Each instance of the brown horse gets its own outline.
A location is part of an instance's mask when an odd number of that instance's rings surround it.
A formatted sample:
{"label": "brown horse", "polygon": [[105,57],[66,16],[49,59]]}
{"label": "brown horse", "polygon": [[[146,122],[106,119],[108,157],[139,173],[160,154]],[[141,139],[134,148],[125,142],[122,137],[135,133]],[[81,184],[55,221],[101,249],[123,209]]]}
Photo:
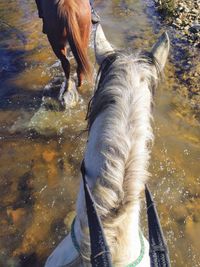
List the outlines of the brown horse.
{"label": "brown horse", "polygon": [[69,85],[70,73],[70,64],[67,58],[67,50],[66,48],[67,42],[69,43],[71,50],[77,63],[77,68],[78,88],[82,85],[84,76],[89,80],[91,80],[91,65],[89,60],[87,51],[88,47],[91,27],[91,9],[89,0],[36,0],[37,8],[38,6],[39,15],[43,20],[43,31],[47,36],[53,50],[58,59],[61,61],[62,67],[64,71],[67,82]]}

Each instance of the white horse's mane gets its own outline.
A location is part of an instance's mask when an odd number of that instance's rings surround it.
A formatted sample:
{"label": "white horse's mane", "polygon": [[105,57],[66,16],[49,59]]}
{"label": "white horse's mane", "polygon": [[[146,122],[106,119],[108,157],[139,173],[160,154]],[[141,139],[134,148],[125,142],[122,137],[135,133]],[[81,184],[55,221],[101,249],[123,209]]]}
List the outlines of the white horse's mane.
{"label": "white horse's mane", "polygon": [[[93,189],[93,195],[95,199],[98,213],[100,215],[104,228],[107,241],[110,247],[113,258],[116,259],[117,248],[123,241],[123,233],[124,223],[129,220],[128,216],[130,212],[134,210],[135,204],[139,205],[140,201],[140,195],[149,176],[148,170],[150,153],[150,145],[153,140],[153,135],[151,125],[152,93],[153,87],[157,84],[158,73],[156,68],[157,64],[153,61],[153,57],[145,56],[142,54],[133,55],[123,54],[119,53],[108,56],[107,61],[104,61],[100,69],[97,81],[96,90],[89,107],[88,120],[89,129],[91,129],[96,118],[102,113],[106,113],[102,135],[102,139],[104,143],[104,147],[100,152],[104,158],[104,165]],[[89,242],[88,238],[84,238],[81,247],[83,253],[89,256]],[[112,56],[116,57],[111,64]]]}

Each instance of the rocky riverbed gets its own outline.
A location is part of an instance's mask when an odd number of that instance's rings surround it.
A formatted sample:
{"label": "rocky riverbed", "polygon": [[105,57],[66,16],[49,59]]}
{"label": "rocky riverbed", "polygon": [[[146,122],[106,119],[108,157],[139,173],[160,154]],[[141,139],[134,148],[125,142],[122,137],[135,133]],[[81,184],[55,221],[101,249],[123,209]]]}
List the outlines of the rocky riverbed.
{"label": "rocky riverbed", "polygon": [[181,31],[183,35],[183,39],[187,40],[190,44],[191,43],[200,48],[200,1],[198,0],[165,0],[167,1],[159,0],[155,0],[158,10],[164,14],[169,24],[173,26],[175,28]]}
{"label": "rocky riverbed", "polygon": [[[179,84],[174,87],[175,92],[182,96],[183,102],[178,104],[177,105],[177,110],[181,116],[188,119],[194,126],[194,119],[198,125],[200,122],[200,55],[199,51],[200,47],[200,0],[155,0],[157,10],[161,15],[164,20],[164,22],[170,30],[171,35],[173,64],[178,68],[177,75]],[[189,115],[192,111],[193,116]]]}

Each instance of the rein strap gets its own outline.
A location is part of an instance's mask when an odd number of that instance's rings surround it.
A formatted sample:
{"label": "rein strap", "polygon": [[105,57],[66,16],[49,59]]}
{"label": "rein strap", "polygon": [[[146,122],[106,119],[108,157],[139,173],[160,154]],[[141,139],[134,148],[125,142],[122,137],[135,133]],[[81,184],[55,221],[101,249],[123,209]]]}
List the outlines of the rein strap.
{"label": "rein strap", "polygon": [[150,246],[149,253],[151,265],[151,267],[170,267],[170,262],[168,250],[162,229],[158,215],[152,196],[149,189],[148,188],[146,184],[145,187],[145,191],[147,210],[148,218],[149,238],[149,242]]}
{"label": "rein strap", "polygon": [[95,207],[95,202],[93,198],[86,180],[85,169],[85,165],[83,160],[81,166],[81,171],[83,180],[85,195],[87,213],[89,229],[90,234],[91,250],[91,263],[93,267],[110,267],[112,266],[111,255],[109,248],[107,244],[103,229],[100,218],[99,217]]}
{"label": "rein strap", "polygon": [[[81,170],[83,181],[88,221],[90,235],[91,249],[91,261],[92,267],[113,267],[111,258],[111,254],[105,237],[101,221],[98,214],[95,206],[95,202],[92,195],[86,180],[86,174],[85,165],[83,159],[81,166]],[[147,210],[148,219],[149,235],[149,247],[150,267],[170,267],[170,262],[168,250],[164,237],[155,205],[151,194],[146,184],[145,187],[145,191]],[[140,234],[141,246],[141,250],[140,255],[137,260],[127,266],[128,267],[134,267],[138,265],[141,261],[144,255],[144,243],[141,232]],[[75,236],[73,228],[72,230],[72,240],[76,248]],[[74,221],[72,225],[74,226]]]}

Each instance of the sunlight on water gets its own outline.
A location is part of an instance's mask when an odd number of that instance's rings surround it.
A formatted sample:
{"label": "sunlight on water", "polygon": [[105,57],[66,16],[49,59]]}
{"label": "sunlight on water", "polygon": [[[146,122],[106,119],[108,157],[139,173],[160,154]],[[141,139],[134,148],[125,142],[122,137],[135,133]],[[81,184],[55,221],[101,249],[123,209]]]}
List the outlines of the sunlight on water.
{"label": "sunlight on water", "polygon": [[[3,0],[0,4],[0,54],[1,58],[0,67],[0,166],[0,266],[18,266],[19,256],[23,259],[29,258],[29,267],[43,266],[44,261],[51,251],[69,230],[71,221],[74,215],[75,203],[79,182],[79,170],[87,138],[85,117],[87,110],[87,105],[92,93],[91,85],[85,84],[80,97],[80,101],[75,107],[64,111],[60,108],[56,99],[51,99],[51,108],[47,104],[44,95],[45,90],[60,88],[64,78],[60,65],[50,48],[46,36],[41,33],[42,26],[37,14],[34,1],[15,0],[7,2]],[[194,117],[186,107],[184,100],[174,91],[174,87],[181,86],[178,80],[172,52],[165,72],[166,76],[155,96],[154,115],[154,122],[155,142],[152,153],[151,168],[152,177],[149,184],[154,196],[170,251],[172,266],[181,267],[200,266],[199,250],[200,220],[200,171],[199,167],[200,153],[199,143],[200,139],[200,134],[199,126]],[[120,48],[126,47],[146,49],[151,46],[163,29],[158,28],[154,29],[153,23],[146,13],[146,1],[121,1],[117,0],[109,1],[96,1],[97,6],[107,38],[116,46]],[[91,41],[90,56],[94,62]],[[181,111],[185,109],[185,117]]]}
{"label": "sunlight on water", "polygon": [[48,133],[61,134],[65,132],[68,128],[73,131],[74,130],[78,131],[77,130],[77,125],[81,130],[85,129],[85,122],[84,124],[85,113],[75,112],[73,114],[73,110],[70,110],[70,112],[64,112],[61,116],[61,112],[49,111],[44,110],[46,109],[41,108],[34,115],[31,119],[28,125],[28,128],[35,129],[38,133],[43,134]]}

